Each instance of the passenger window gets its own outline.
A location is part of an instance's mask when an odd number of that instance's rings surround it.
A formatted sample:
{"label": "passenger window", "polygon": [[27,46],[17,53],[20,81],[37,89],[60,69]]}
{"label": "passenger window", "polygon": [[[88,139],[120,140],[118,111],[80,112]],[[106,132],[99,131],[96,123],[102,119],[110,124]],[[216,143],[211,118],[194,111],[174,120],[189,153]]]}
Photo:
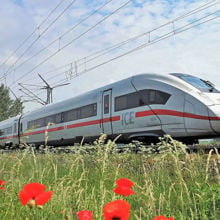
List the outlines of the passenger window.
{"label": "passenger window", "polygon": [[84,118],[91,117],[97,115],[97,103],[94,103],[92,104],[78,108],[69,110],[68,111],[55,114],[42,118],[30,121],[27,124],[28,129],[32,128],[32,129],[46,126],[50,123],[60,124],[58,123],[60,123],[72,121]]}
{"label": "passenger window", "polygon": [[170,96],[170,94],[160,91],[156,90],[151,90],[149,96],[149,101],[150,103],[148,104],[166,104],[166,103],[168,100]]}
{"label": "passenger window", "polygon": [[73,120],[77,120],[77,110],[74,109],[66,112],[64,112],[64,122],[72,121]]}
{"label": "passenger window", "polygon": [[61,123],[62,119],[61,121],[61,113],[59,113],[55,115],[55,122],[56,124]]}
{"label": "passenger window", "polygon": [[155,104],[156,102],[155,101],[156,95],[156,91],[154,90],[150,90],[149,93],[149,104]]}
{"label": "passenger window", "polygon": [[148,105],[149,103],[149,90],[142,90],[138,93],[140,93],[140,106]]}
{"label": "passenger window", "polygon": [[118,111],[123,110],[127,108],[127,97],[125,96],[119,96],[121,97],[116,97],[115,100],[115,111]]}
{"label": "passenger window", "polygon": [[79,108],[75,111],[77,111],[77,119],[81,119],[81,109]]}
{"label": "passenger window", "polygon": [[127,100],[127,108],[132,108],[140,106],[140,94],[137,92],[133,93],[132,93],[128,95]]}
{"label": "passenger window", "polygon": [[116,97],[115,98],[115,111],[119,111],[123,110],[137,107],[152,104],[166,104],[170,96],[170,94],[161,91],[149,89],[144,89],[146,90],[142,90],[132,93]]}
{"label": "passenger window", "polygon": [[45,119],[45,122],[40,125],[45,126],[43,125],[47,126],[51,123],[54,123],[55,121],[55,115],[51,115],[49,117],[48,115]]}
{"label": "passenger window", "polygon": [[105,95],[104,98],[104,114],[108,114],[109,112],[109,98],[110,96],[109,95]]}
{"label": "passenger window", "polygon": [[96,115],[93,113],[95,113],[94,109],[94,105],[93,104],[91,105],[85,106],[81,108],[81,117],[84,118],[90,117]]}
{"label": "passenger window", "polygon": [[162,92],[158,91],[156,92],[156,96],[155,100],[156,104],[165,104],[169,98],[171,96],[169,94]]}

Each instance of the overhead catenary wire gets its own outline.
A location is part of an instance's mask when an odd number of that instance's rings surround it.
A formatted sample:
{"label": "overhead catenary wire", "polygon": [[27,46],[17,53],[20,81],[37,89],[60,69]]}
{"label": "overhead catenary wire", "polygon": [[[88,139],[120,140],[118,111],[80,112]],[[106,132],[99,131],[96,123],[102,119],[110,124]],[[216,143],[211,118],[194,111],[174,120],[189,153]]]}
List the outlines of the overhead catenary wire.
{"label": "overhead catenary wire", "polygon": [[110,0],[106,2],[102,5],[102,6],[96,9],[90,14],[81,20],[79,22],[69,29],[64,33],[56,38],[56,39],[49,43],[49,44],[38,51],[30,57],[28,58],[11,70],[11,68],[6,72],[4,73],[6,74],[18,69],[25,64],[31,60],[44,51],[54,44],[61,41],[61,39],[72,31],[76,28],[81,24],[87,20],[91,17],[96,13],[98,12],[111,2],[114,0]]}
{"label": "overhead catenary wire", "polygon": [[[193,27],[197,26],[212,20],[217,19],[220,15],[216,17],[209,19],[207,21],[200,23],[197,25],[190,27],[188,26],[192,25],[192,24],[204,19],[220,12],[220,10],[218,10],[208,15],[194,21],[193,21],[190,23],[179,28],[175,29],[174,29],[170,32],[166,34],[161,36],[162,37],[157,38],[154,40],[148,40],[148,42],[143,44],[142,45],[137,47],[135,50],[140,50],[138,49],[146,46],[149,44],[150,45],[154,43],[158,42],[168,35],[168,36],[177,34],[192,28]],[[155,29],[151,31],[145,33],[145,35],[148,34],[153,33],[151,32],[157,29]],[[131,52],[128,53],[131,53],[134,51],[132,49]],[[126,52],[125,56],[127,54]],[[120,57],[119,55],[118,59]],[[170,23],[172,23],[171,21]],[[187,27],[189,28],[186,28]],[[186,29],[183,29],[184,28]],[[117,60],[117,57],[116,58]]]}
{"label": "overhead catenary wire", "polygon": [[[214,20],[220,18],[220,15],[217,16],[212,18],[211,18],[189,27],[189,25],[197,22],[198,21],[202,20],[203,19],[199,19],[187,25],[185,25],[175,30],[179,32],[173,32],[173,31],[162,36],[162,37],[155,40],[150,43],[149,42],[141,45],[128,51],[125,53],[120,54],[120,55],[106,61],[90,68],[77,74],[70,79],[72,79],[88,72],[114,61],[120,58],[130,54],[134,52],[142,49],[146,47],[157,43],[161,41],[169,38],[175,35],[179,34],[196,27],[203,24]],[[62,80],[57,81],[59,82],[54,82],[54,84],[58,83],[64,83],[70,81],[66,79]],[[206,16],[204,17],[208,17],[210,16]],[[219,12],[219,9],[218,11],[215,12]],[[40,93],[37,94],[40,95]]]}
{"label": "overhead catenary wire", "polygon": [[[127,52],[113,58],[98,65],[84,71],[83,73],[90,71],[99,67],[115,60],[119,58],[123,57],[136,51],[144,48],[151,45],[168,38],[174,35],[176,35],[193,28],[194,27],[198,26],[205,23],[216,19],[220,17],[220,15],[217,16],[209,19],[196,25],[186,28],[182,30],[178,29],[175,31],[179,30],[180,31],[176,32],[171,31],[170,33],[166,34],[159,38],[155,40],[141,45],[131,50],[127,51]],[[188,26],[190,25],[186,25],[181,28]],[[219,10],[215,12],[220,12],[220,10]],[[196,22],[193,22],[190,24],[194,23]],[[208,17],[207,15],[206,17]]]}
{"label": "overhead catenary wire", "polygon": [[[108,53],[113,50],[117,49],[129,43],[147,35],[149,35],[153,32],[160,29],[173,23],[181,20],[189,16],[193,15],[206,9],[214,6],[217,4],[219,4],[220,2],[213,1],[203,5],[178,17],[155,28],[146,32],[139,34],[124,41],[123,41],[111,46],[95,52],[89,55],[74,61],[74,62],[69,63],[61,66],[52,70],[46,72],[45,74],[56,71],[65,67],[70,66],[74,66],[74,64],[77,64],[77,67],[87,64],[91,61],[92,61]],[[84,61],[80,63],[79,64],[80,61]]]}
{"label": "overhead catenary wire", "polygon": [[12,71],[16,70],[14,69],[16,68],[13,68],[17,63],[26,53],[26,52],[30,50],[33,46],[52,26],[68,9],[77,1],[75,0],[73,0],[57,17],[40,33],[37,37],[25,50],[16,60],[4,73],[5,76],[11,69],[13,69]]}
{"label": "overhead catenary wire", "polygon": [[[86,70],[79,73],[77,74],[80,75],[84,73],[88,72],[99,67],[115,60],[123,56],[125,56],[130,53],[134,52],[135,51],[131,51],[128,53],[129,52],[125,53],[121,54],[121,55],[108,60],[102,63],[95,65],[92,67]],[[158,39],[150,42],[152,43],[150,44],[147,41],[146,46],[150,46],[152,44],[154,44],[162,40],[170,37],[174,35],[174,33],[175,32],[171,31],[172,35],[162,36],[165,38]],[[187,17],[187,14],[190,15],[194,15],[193,14],[191,10],[191,14],[190,13],[190,12],[185,14],[167,23],[166,24],[170,24],[174,21],[180,20],[181,17],[183,18],[184,16]],[[185,30],[182,30],[182,32],[186,30],[187,28],[190,29],[197,26],[207,22],[209,21],[204,21],[199,24],[195,25],[192,27],[185,27]],[[145,34],[149,32],[153,32],[151,31],[156,30],[160,27],[158,27],[154,29],[147,32],[145,32]],[[217,18],[211,18],[213,19],[209,19],[210,21],[215,19]],[[71,64],[65,64],[67,65],[63,65],[63,67],[69,65]],[[143,45],[139,46],[144,48],[145,46]],[[141,48],[137,48],[136,50],[143,49]],[[204,10],[204,7],[203,9],[200,7],[201,10]],[[79,60],[86,59],[84,58],[83,58]],[[64,82],[67,81],[69,80],[64,80]],[[193,10],[195,12],[196,10],[197,9]],[[174,30],[177,32],[177,29]],[[179,33],[181,33],[180,31],[179,29]],[[122,43],[122,42],[120,43],[121,45]],[[103,51],[107,49],[102,50]],[[52,77],[55,78],[55,76]],[[87,56],[88,57],[91,55]],[[164,25],[161,26],[164,26],[165,24]],[[175,34],[177,34],[176,32]],[[129,40],[125,40],[127,41]],[[96,51],[95,53],[97,53]]]}
{"label": "overhead catenary wire", "polygon": [[[37,65],[27,72],[25,73],[16,80],[16,82],[17,82],[34,71],[36,69],[50,59],[60,52],[60,51],[64,49],[70,45],[75,41],[77,40],[86,34],[97,26],[103,22],[111,16],[113,15],[124,7],[129,4],[131,0],[128,1],[116,9],[108,15],[100,20],[85,31],[75,38],[70,41],[70,42],[66,44],[61,48],[51,55],[49,56],[41,62],[37,64]],[[15,83],[14,81],[13,85]]]}
{"label": "overhead catenary wire", "polygon": [[[107,53],[112,50],[116,49],[130,42],[148,34],[152,33],[152,32],[161,28],[167,25],[169,25],[182,19],[188,16],[193,15],[191,10],[190,12],[186,13],[185,14],[170,21],[153,29],[136,36],[128,39],[112,46],[99,51],[94,53],[93,54],[75,61],[73,62],[77,62],[81,60],[85,60],[86,63],[88,63],[93,60]],[[211,16],[217,13],[219,11],[215,11],[214,13],[209,14],[186,25],[181,27],[181,28],[186,27],[193,24],[194,23]],[[52,70],[45,73],[50,73],[68,66],[71,66],[71,69],[74,65],[74,63],[72,62]],[[61,74],[66,72],[69,70],[66,70],[59,73],[52,77],[50,78],[55,78]],[[171,34],[174,32],[180,31],[180,29],[172,29],[172,31],[167,34]],[[200,12],[202,6],[193,10],[194,13],[198,12],[198,8],[199,9]],[[151,38],[149,43],[149,41],[148,40],[147,44],[154,42]],[[78,67],[85,64],[84,63],[80,63],[78,66]],[[97,54],[97,56],[93,57],[91,56],[94,55]],[[89,59],[87,58],[92,57]],[[70,78],[71,80],[71,77]]]}
{"label": "overhead catenary wire", "polygon": [[[74,75],[71,79],[78,77],[78,76],[93,70],[97,68],[113,61],[120,58],[125,56],[134,52],[142,49],[146,47],[154,44],[171,37],[175,35],[179,34],[195,27],[203,24],[214,20],[220,18],[220,14],[215,17],[208,19],[204,21],[201,21],[202,19],[206,18],[214,14],[213,12],[212,14],[196,20],[175,30],[163,35],[160,37],[150,42],[145,43],[128,51],[110,59],[83,71]],[[63,83],[68,81],[70,80],[64,79],[64,80],[60,82]],[[216,10],[215,14],[220,12],[220,10]],[[193,25],[192,24],[197,22],[200,21],[200,23]],[[193,26],[190,26],[191,25]]]}
{"label": "overhead catenary wire", "polygon": [[43,105],[47,103],[39,97],[39,96],[35,94],[31,91],[25,87],[20,83],[19,85],[23,88],[18,89],[30,98],[36,100],[41,104]]}
{"label": "overhead catenary wire", "polygon": [[3,62],[0,66],[1,67],[6,64],[11,57],[27,42],[39,29],[48,19],[56,10],[63,2],[65,0],[61,0],[50,12],[44,19],[31,34],[26,37],[22,42],[11,54],[8,58],[4,61]]}
{"label": "overhead catenary wire", "polygon": [[156,31],[157,30],[163,27],[172,23],[180,20],[184,18],[199,12],[211,7],[212,7],[220,3],[219,0],[214,0],[212,1],[207,3],[191,11],[184,14],[177,18],[162,25],[149,31],[139,34],[133,37],[119,43],[109,47],[93,53],[76,61],[77,62],[81,61],[79,60],[85,60],[85,58],[88,62],[88,58],[93,56],[97,54],[99,54],[112,49],[120,47],[120,46],[125,44],[131,41],[133,41],[143,36],[144,36],[150,32]]}
{"label": "overhead catenary wire", "polygon": [[[215,11],[215,12],[205,16],[199,19],[193,21],[186,25],[182,25],[181,27],[177,28],[173,31],[173,30],[150,42],[145,43],[126,52],[112,58],[106,61],[92,67],[86,70],[76,74],[70,79],[72,79],[95,69],[108,63],[113,62],[113,61],[130,54],[134,52],[142,49],[146,47],[157,43],[161,41],[184,32],[188,30],[196,27],[203,24],[214,20],[219,18],[220,16],[220,15],[210,18],[209,17],[219,13],[220,11],[220,10]],[[64,83],[70,81],[66,79],[64,79],[64,80],[53,83],[55,84],[59,82],[60,83]],[[37,94],[40,95],[40,94],[41,93]],[[210,19],[205,19],[208,18]]]}
{"label": "overhead catenary wire", "polygon": [[[118,44],[112,46],[108,48],[106,48],[88,56],[81,59],[87,60],[86,61],[87,63],[105,54],[110,51],[120,47],[134,40],[147,34],[149,32],[146,32],[131,38]],[[179,17],[173,20],[172,21],[162,25],[152,30],[151,31],[151,32],[160,28],[173,22],[175,22],[184,18],[190,15],[192,15],[213,6],[219,3],[220,2],[215,0],[213,1],[212,1],[202,5],[199,7],[191,11],[186,13]],[[84,19],[80,22],[78,23],[81,23],[93,14],[99,10],[107,4],[113,0],[109,0],[111,1],[108,1],[98,9],[97,9],[90,15]],[[56,41],[62,36],[63,36],[71,30],[69,30],[57,38]],[[98,55],[95,57],[91,57],[95,55],[96,54]],[[77,63],[81,60],[77,60],[76,63]],[[84,63],[80,64],[78,65],[84,65]],[[34,56],[30,57],[33,58]],[[52,44],[54,42],[53,40]],[[27,62],[27,61],[28,60],[24,61]],[[66,64],[69,65],[71,64]],[[64,66],[66,66],[65,64]],[[54,71],[53,69],[52,71]],[[92,58],[89,58],[90,57]]]}

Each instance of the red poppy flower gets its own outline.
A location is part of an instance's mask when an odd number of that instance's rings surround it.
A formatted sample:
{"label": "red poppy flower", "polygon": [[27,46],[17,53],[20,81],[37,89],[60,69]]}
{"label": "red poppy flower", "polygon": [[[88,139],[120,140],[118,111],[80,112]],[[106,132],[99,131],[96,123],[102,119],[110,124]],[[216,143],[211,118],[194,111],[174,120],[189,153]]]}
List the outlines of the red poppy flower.
{"label": "red poppy flower", "polygon": [[134,194],[136,193],[130,188],[135,184],[133,182],[125,178],[122,178],[116,181],[117,186],[113,191],[118,194],[125,196],[128,196]]}
{"label": "red poppy flower", "polygon": [[117,200],[110,202],[105,205],[103,209],[104,216],[104,220],[128,220],[130,215],[130,204],[124,200]]}
{"label": "red poppy flower", "polygon": [[5,181],[4,180],[0,180],[0,190],[4,190],[6,188],[3,187],[5,183]]}
{"label": "red poppy flower", "polygon": [[31,208],[32,207],[36,205],[38,205],[40,206],[48,202],[52,195],[52,191],[49,191],[45,192],[46,186],[45,186],[42,184],[35,182],[27,184],[23,187],[23,190],[19,192],[19,195],[20,201],[24,206],[28,204]]}
{"label": "red poppy flower", "polygon": [[158,216],[152,219],[153,220],[176,220],[172,217],[168,218],[164,216]]}
{"label": "red poppy flower", "polygon": [[93,219],[92,216],[92,211],[87,210],[83,210],[79,212],[77,212],[78,218],[78,220],[92,220]]}

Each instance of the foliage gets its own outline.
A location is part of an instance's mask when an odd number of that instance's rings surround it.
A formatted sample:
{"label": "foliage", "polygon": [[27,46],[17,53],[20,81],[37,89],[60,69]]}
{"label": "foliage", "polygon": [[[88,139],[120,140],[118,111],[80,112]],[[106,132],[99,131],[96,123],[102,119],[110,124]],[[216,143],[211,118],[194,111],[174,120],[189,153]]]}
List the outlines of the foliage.
{"label": "foliage", "polygon": [[[74,154],[58,154],[54,153],[36,154],[32,149],[27,149],[23,152],[14,152],[10,154],[2,154],[0,162],[0,179],[7,181],[4,185],[4,190],[0,191],[0,219],[63,219],[70,220],[77,219],[77,213],[81,210],[91,210],[93,213],[94,220],[103,219],[102,210],[105,204],[115,200],[119,200],[123,197],[112,192],[114,187],[118,188],[125,179],[116,182],[117,179],[124,178],[130,179],[134,184],[132,187],[135,193],[126,198],[127,202],[131,205],[131,213],[130,220],[151,220],[157,216],[163,215],[177,219],[186,220],[194,220],[201,219],[213,220],[217,219],[220,214],[220,195],[219,191],[220,177],[220,158],[218,154],[213,155],[214,151],[209,154],[192,154],[178,153],[172,150],[158,152],[151,155],[144,153],[123,152],[119,154],[114,152],[115,143],[110,141],[105,142],[98,140],[95,146],[89,146],[90,150],[86,152],[86,146],[79,146],[78,151]],[[19,192],[25,184],[31,182],[38,182],[47,186],[47,190],[53,190],[53,196],[50,201],[44,205],[43,209],[30,209],[29,207],[21,205],[18,196]],[[131,182],[127,184],[131,187]]]}
{"label": "foliage", "polygon": [[24,108],[20,99],[16,99],[16,100],[11,99],[8,88],[2,84],[0,86],[0,121],[2,121],[9,118],[17,115],[21,113],[22,113],[23,108]]}

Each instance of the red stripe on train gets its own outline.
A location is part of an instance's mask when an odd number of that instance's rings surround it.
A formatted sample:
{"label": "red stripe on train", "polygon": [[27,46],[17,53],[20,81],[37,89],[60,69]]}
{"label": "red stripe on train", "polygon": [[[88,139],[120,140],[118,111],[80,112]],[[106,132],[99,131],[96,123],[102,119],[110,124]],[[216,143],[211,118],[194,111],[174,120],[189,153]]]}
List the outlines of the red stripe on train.
{"label": "red stripe on train", "polygon": [[15,135],[11,135],[11,136],[0,137],[0,140],[9,139],[13,138],[17,138],[19,136]]}
{"label": "red stripe on train", "polygon": [[59,127],[44,129],[45,130],[40,130],[36,131],[23,133],[22,136],[26,136],[31,135],[39,134],[47,132],[50,132],[62,130],[64,129],[64,126],[59,126]]}
{"label": "red stripe on train", "polygon": [[84,122],[73,124],[67,125],[67,129],[72,128],[87,126],[92,125],[104,123],[107,123],[113,121],[118,121],[120,120],[120,116],[115,116],[113,117],[101,119],[90,121]]}
{"label": "red stripe on train", "polygon": [[100,120],[94,120],[92,121],[82,122],[74,124],[67,125],[67,129],[72,128],[80,127],[92,125],[99,124],[100,122]]}
{"label": "red stripe on train", "polygon": [[[135,113],[135,117],[139,118],[140,117],[144,117],[154,115],[166,115],[179,117],[183,117],[195,119],[208,120],[220,120],[220,117],[210,116],[212,117],[200,115],[189,113],[176,111],[172,110],[160,109],[153,109],[155,110],[150,110],[138,112]],[[116,116],[115,116],[107,118],[89,121],[72,124],[67,125],[67,129],[80,127],[93,125],[97,124],[106,123],[113,121],[120,121],[120,115]],[[47,132],[52,132],[56,131],[63,130],[66,128],[64,126],[60,126],[58,127],[45,129],[31,132],[23,133],[22,136],[26,136],[30,135],[41,134]],[[1,137],[0,140],[14,138],[18,136],[14,135],[12,136]]]}
{"label": "red stripe on train", "polygon": [[[107,118],[89,121],[83,122],[72,124],[67,125],[67,129],[80,127],[93,125],[102,123],[106,123],[112,121],[118,121],[120,120],[120,116],[115,116],[113,117]],[[63,126],[59,126],[61,127],[50,128],[36,131],[24,133],[23,136],[33,135],[37,134],[41,134],[47,132],[51,132],[60,130],[64,130],[66,128]]]}
{"label": "red stripe on train", "polygon": [[200,115],[190,113],[182,112],[171,110],[160,109],[156,109],[154,110],[150,110],[139,112],[138,112],[134,115],[137,117],[143,117],[153,115],[167,115],[172,116],[183,117],[195,119],[208,120],[220,120],[220,117],[212,117]]}

